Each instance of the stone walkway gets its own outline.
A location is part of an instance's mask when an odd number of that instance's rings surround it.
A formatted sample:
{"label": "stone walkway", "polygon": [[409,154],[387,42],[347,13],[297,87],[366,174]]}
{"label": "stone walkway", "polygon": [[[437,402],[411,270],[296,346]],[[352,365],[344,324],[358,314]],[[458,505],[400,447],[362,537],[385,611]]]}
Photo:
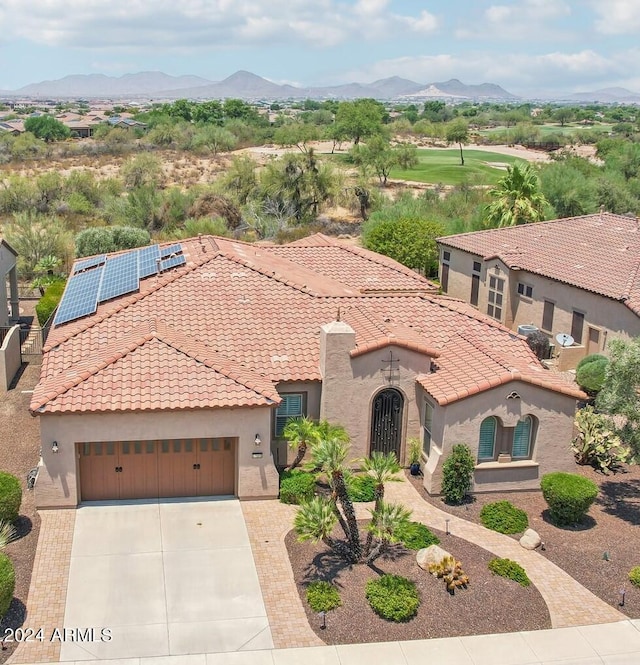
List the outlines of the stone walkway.
{"label": "stone walkway", "polygon": [[525,568],[528,576],[544,598],[549,610],[552,626],[558,628],[624,621],[627,617],[597,597],[560,568],[537,552],[526,550],[519,545],[518,541],[508,536],[489,530],[482,526],[457,517],[437,508],[423,499],[411,483],[406,481],[398,483],[388,483],[385,488],[385,499],[391,502],[403,504],[413,510],[412,519],[423,523],[427,526],[445,531],[447,526],[445,520],[449,520],[449,530],[451,534],[465,539],[491,552],[499,557],[506,558],[516,561]]}
{"label": "stone walkway", "polygon": [[56,629],[63,629],[71,551],[76,517],[76,511],[70,509],[40,510],[41,526],[27,602],[27,614],[24,626],[34,629],[43,628],[43,641],[22,642],[7,663],[35,663],[59,661],[61,642],[50,639]]}

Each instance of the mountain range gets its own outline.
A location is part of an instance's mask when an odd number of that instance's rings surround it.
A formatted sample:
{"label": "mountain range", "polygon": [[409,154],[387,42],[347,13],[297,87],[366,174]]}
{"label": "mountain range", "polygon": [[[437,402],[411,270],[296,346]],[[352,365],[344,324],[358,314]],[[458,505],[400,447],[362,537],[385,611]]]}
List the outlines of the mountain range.
{"label": "mountain range", "polygon": [[248,100],[321,99],[348,99],[371,97],[382,100],[404,98],[411,99],[438,98],[511,100],[517,97],[495,84],[467,85],[454,78],[449,81],[423,84],[396,76],[378,80],[368,84],[354,82],[349,84],[321,87],[297,87],[289,85],[280,85],[247,71],[238,71],[222,81],[213,81],[197,76],[172,76],[159,72],[143,72],[116,77],[101,74],[81,75],[71,75],[60,79],[30,84],[13,91],[2,91],[2,95],[36,98],[112,99],[116,98],[173,99],[183,98],[206,99],[236,98]]}
{"label": "mountain range", "polygon": [[589,92],[582,92],[571,95],[571,99],[582,102],[618,103],[640,103],[640,94],[631,91],[625,88],[617,87],[612,87]]}

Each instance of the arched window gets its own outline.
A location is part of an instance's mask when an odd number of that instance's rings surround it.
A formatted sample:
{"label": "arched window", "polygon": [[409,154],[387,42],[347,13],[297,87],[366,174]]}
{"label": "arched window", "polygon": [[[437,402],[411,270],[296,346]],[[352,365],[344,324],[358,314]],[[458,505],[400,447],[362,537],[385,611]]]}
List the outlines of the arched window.
{"label": "arched window", "polygon": [[485,461],[494,459],[495,455],[495,445],[497,424],[495,417],[491,416],[482,421],[480,429],[478,452],[478,461]]}
{"label": "arched window", "polygon": [[527,415],[520,420],[515,428],[513,439],[512,450],[511,454],[513,459],[522,459],[529,458],[531,453],[531,445],[533,425],[532,417]]}

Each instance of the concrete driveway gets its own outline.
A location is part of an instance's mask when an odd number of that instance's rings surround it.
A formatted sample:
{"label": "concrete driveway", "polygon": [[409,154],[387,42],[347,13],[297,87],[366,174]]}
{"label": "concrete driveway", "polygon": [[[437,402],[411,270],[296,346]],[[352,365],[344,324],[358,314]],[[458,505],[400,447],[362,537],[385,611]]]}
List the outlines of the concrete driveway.
{"label": "concrete driveway", "polygon": [[[247,531],[239,502],[233,499],[166,500],[87,504],[78,508],[72,548],[64,626],[68,632],[61,646],[60,661],[124,658],[269,649],[273,644]],[[86,628],[94,628],[92,636]]]}

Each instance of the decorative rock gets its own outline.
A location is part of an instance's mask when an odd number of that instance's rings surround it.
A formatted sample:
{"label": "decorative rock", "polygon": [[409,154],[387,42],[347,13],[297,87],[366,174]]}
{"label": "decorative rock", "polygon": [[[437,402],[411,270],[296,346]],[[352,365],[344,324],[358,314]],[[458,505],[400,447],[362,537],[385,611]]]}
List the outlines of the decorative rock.
{"label": "decorative rock", "polygon": [[417,564],[422,569],[428,572],[430,564],[438,564],[445,558],[451,556],[449,553],[437,545],[433,545],[419,550],[416,555]]}
{"label": "decorative rock", "polygon": [[539,534],[533,529],[529,528],[524,533],[519,542],[522,547],[529,550],[534,550],[541,545],[541,538]]}

